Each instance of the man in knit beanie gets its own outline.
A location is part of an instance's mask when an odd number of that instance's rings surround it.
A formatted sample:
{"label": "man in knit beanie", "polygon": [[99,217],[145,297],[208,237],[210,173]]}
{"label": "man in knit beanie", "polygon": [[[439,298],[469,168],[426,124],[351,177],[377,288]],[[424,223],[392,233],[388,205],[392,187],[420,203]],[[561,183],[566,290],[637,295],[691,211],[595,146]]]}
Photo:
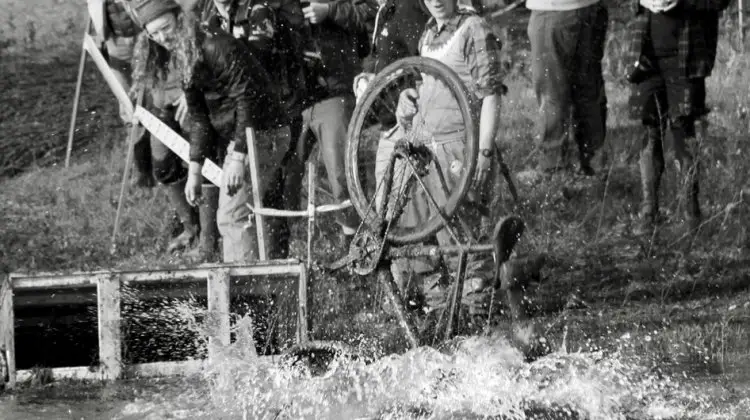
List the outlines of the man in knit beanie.
{"label": "man in knit beanie", "polygon": [[602,71],[602,60],[608,22],[608,11],[600,0],[529,0],[525,3],[532,13],[527,27],[531,45],[531,64],[533,84],[539,107],[539,115],[536,122],[535,137],[541,151],[538,172],[545,175],[550,175],[572,166],[571,151],[567,151],[567,138],[572,134],[577,144],[578,172],[588,176],[595,174],[594,156],[604,143],[606,130],[606,110],[607,106]]}

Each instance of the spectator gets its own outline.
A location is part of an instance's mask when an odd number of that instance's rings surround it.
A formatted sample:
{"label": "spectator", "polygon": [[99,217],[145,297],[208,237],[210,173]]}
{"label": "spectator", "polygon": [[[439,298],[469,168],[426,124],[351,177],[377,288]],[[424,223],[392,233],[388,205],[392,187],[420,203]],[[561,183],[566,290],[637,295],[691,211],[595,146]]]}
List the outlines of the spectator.
{"label": "spectator", "polygon": [[201,196],[202,166],[206,158],[216,159],[223,167],[223,178],[220,188],[217,218],[219,231],[223,239],[223,262],[248,262],[259,259],[254,226],[247,227],[250,211],[246,204],[250,203],[251,189],[248,172],[248,141],[245,130],[250,127],[256,131],[255,146],[258,153],[259,192],[261,196],[270,187],[269,183],[289,145],[289,128],[286,123],[278,93],[273,90],[271,78],[258,61],[240,41],[225,33],[200,31],[193,13],[181,13],[174,0],[135,0],[132,8],[150,37],[170,52],[175,68],[181,72],[191,123],[190,163],[185,191],[188,202],[195,204]]}
{"label": "spectator", "polygon": [[[371,25],[377,12],[378,4],[376,0],[324,0],[311,2],[302,10],[309,24],[308,75],[310,106],[304,109],[302,132],[294,153],[289,156],[290,175],[287,179],[285,191],[296,191],[300,189],[304,165],[312,148],[311,140],[318,140],[334,200],[338,202],[346,201],[349,197],[345,171],[345,158],[348,126],[355,104],[352,88],[354,78],[361,70],[363,57],[367,55]],[[348,245],[359,223],[359,218],[351,206],[336,218],[342,230],[342,246],[348,249]],[[294,208],[299,205],[290,203]]]}
{"label": "spectator", "polygon": [[[471,230],[472,237],[479,238],[480,212],[486,201],[487,188],[493,184],[497,163],[494,158],[496,152],[495,139],[499,125],[501,96],[504,92],[499,55],[501,45],[485,20],[471,10],[459,8],[457,0],[422,0],[431,16],[419,43],[420,55],[438,60],[446,64],[459,75],[472,98],[474,115],[479,115],[479,153],[474,181],[466,202],[458,211]],[[411,88],[401,93],[396,113],[400,127],[391,138],[381,138],[376,159],[376,180],[381,178],[396,140],[406,134],[411,126],[420,126],[419,134],[410,133],[411,142],[426,144],[435,154],[449,189],[457,187],[464,161],[464,125],[457,101],[446,89],[445,85],[425,77],[417,89]],[[483,292],[490,282],[494,266],[491,259],[477,259],[469,264],[464,298],[475,297],[468,301],[472,313],[477,315],[486,312],[484,301],[488,295]],[[448,280],[438,265],[413,261],[410,268],[419,277],[429,307],[444,307]],[[419,192],[411,197],[412,206],[399,220],[400,225],[416,226],[435,216],[425,195]],[[445,203],[446,196],[437,192],[443,191],[438,174],[433,170],[423,179],[439,205]],[[450,234],[444,229],[437,233],[437,242],[443,246],[453,243]],[[458,265],[457,258],[451,258],[447,265],[455,272]],[[393,185],[400,185],[399,175],[406,172],[402,169],[397,169]]]}
{"label": "spectator", "polygon": [[[155,180],[164,186],[171,205],[175,208],[182,225],[183,231],[168,244],[167,251],[171,252],[192,247],[200,234],[199,246],[194,247],[185,254],[188,258],[203,261],[212,260],[218,246],[215,222],[215,201],[207,200],[206,208],[197,213],[187,202],[184,196],[186,169],[179,158],[162,143],[141,127],[142,133],[134,148],[136,174],[133,184],[141,186],[151,186]],[[106,40],[106,48],[112,70],[127,91],[133,82],[131,61],[145,64],[145,55],[156,50],[156,44],[149,42],[147,36],[140,36],[140,44],[136,49],[136,39],[144,32],[134,19],[128,2],[113,0],[88,0],[89,11],[98,35]],[[181,93],[179,76],[166,66],[168,57],[163,50],[156,58],[164,72],[148,86],[145,107],[154,109],[157,116],[178,132],[184,123],[187,107]],[[133,116],[124,115],[124,106],[120,103],[121,117],[130,125]],[[142,69],[135,69],[138,79],[144,78]],[[144,79],[135,84],[143,86]],[[218,195],[206,193],[209,197]]]}
{"label": "spectator", "polygon": [[[607,105],[602,72],[602,61],[608,23],[608,10],[599,0],[528,0],[526,4],[532,11],[528,26],[528,33],[531,45],[531,65],[533,84],[539,106],[535,134],[541,153],[537,174],[549,175],[573,166],[567,146],[567,140],[572,132],[578,147],[579,172],[589,176],[595,174],[594,156],[605,142]],[[572,107],[572,127],[569,126]],[[600,153],[599,158],[603,161],[605,157]]]}
{"label": "spectator", "polygon": [[[246,43],[274,80],[275,85],[279,87],[286,114],[290,124],[292,142],[299,138],[302,127],[302,111],[306,106],[306,82],[302,53],[304,17],[298,0],[277,0],[269,2],[257,0],[207,0],[201,10],[201,23],[211,31],[223,31]],[[276,179],[264,198],[264,205],[273,208],[288,208],[299,205],[299,197],[295,200],[293,196],[299,196],[300,189],[296,189],[286,192],[284,188],[289,167],[282,165],[275,175]],[[265,217],[273,240],[269,245],[269,254],[271,258],[287,258],[289,251],[289,242],[290,230],[287,218],[277,218]]]}
{"label": "spectator", "polygon": [[633,19],[629,28],[630,42],[627,62],[636,63],[627,77],[633,83],[630,104],[632,117],[640,120],[645,129],[640,156],[640,169],[643,194],[636,233],[649,234],[659,220],[658,194],[661,177],[665,167],[664,152],[665,131],[669,128],[676,160],[684,177],[682,197],[685,204],[684,215],[689,230],[696,229],[700,224],[698,148],[695,125],[697,119],[707,114],[705,78],[711,74],[716,54],[719,13],[728,6],[730,0],[632,0]]}
{"label": "spectator", "polygon": [[[131,81],[131,62],[135,40],[137,35],[141,30],[131,17],[123,0],[88,0],[88,12],[93,24],[96,39],[102,46],[102,50],[115,76],[126,91],[130,89]],[[149,188],[154,186],[154,179],[152,175],[152,165],[149,146],[149,133],[139,125],[139,133],[138,140],[134,146],[134,172],[131,182],[131,186]],[[120,116],[127,127],[132,123],[132,116],[126,114],[124,105],[120,104]]]}

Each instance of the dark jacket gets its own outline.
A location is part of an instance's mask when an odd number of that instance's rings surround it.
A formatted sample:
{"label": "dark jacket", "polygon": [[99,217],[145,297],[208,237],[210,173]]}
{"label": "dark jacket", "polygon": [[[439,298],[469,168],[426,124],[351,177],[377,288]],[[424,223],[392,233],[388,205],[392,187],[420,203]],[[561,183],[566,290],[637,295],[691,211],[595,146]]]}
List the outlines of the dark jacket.
{"label": "dark jacket", "polygon": [[206,157],[223,156],[222,152],[230,141],[235,141],[234,151],[247,153],[246,128],[251,127],[257,130],[266,130],[276,128],[286,124],[281,102],[268,74],[260,63],[241,42],[225,33],[209,34],[200,33],[199,38],[203,58],[195,64],[191,81],[184,87],[191,122],[190,139],[190,160],[202,163]]}
{"label": "dark jacket", "polygon": [[[716,55],[718,36],[718,26],[719,13],[728,7],[730,0],[681,0],[674,12],[680,12],[684,20],[678,35],[678,54],[681,68],[686,78],[704,78],[709,76],[712,72]],[[629,26],[629,43],[625,63],[636,63],[644,52],[644,46],[649,28],[649,16],[651,12],[640,6],[638,0],[632,0],[631,6],[634,17]]]}
{"label": "dark jacket", "polygon": [[427,22],[430,17],[428,13],[424,11],[420,4],[420,0],[388,0],[380,9],[376,20],[377,26],[374,31],[374,47],[371,53],[363,62],[364,72],[377,73],[385,67],[401,58],[419,55],[418,44]]}
{"label": "dark jacket", "polygon": [[[355,76],[362,71],[362,60],[360,56],[360,47],[362,42],[367,40],[378,9],[377,0],[321,0],[322,4],[327,2],[330,6],[329,16],[324,22],[309,26],[310,39],[320,47],[321,65],[312,64],[310,72],[324,80],[312,94],[318,100],[333,96],[352,93],[352,84]],[[316,76],[311,80],[318,80]]]}
{"label": "dark jacket", "polygon": [[290,115],[298,114],[308,105],[304,102],[307,96],[304,92],[306,87],[305,71],[302,53],[298,48],[302,43],[301,38],[305,20],[298,0],[236,0],[230,4],[229,19],[225,19],[218,11],[212,0],[206,0],[200,11],[200,19],[205,29],[210,32],[223,31],[246,43],[253,53],[270,74],[278,89],[287,111]]}

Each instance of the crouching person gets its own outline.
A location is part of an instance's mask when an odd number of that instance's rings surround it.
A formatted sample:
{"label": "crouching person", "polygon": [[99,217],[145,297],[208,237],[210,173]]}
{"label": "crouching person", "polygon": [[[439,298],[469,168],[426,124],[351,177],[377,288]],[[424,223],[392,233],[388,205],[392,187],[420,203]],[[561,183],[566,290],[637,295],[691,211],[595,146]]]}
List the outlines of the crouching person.
{"label": "crouching person", "polygon": [[151,38],[168,50],[174,57],[176,67],[180,69],[191,123],[190,138],[190,161],[185,192],[188,202],[194,205],[200,201],[202,190],[201,170],[205,159],[214,159],[223,164],[223,176],[220,188],[217,216],[218,228],[223,240],[223,262],[247,262],[259,259],[253,226],[248,228],[250,210],[246,204],[251,202],[248,163],[248,140],[245,129],[250,128],[256,130],[255,147],[258,153],[257,161],[260,180],[259,192],[261,197],[289,146],[289,130],[285,123],[278,94],[273,91],[270,77],[250,51],[239,41],[224,33],[207,33],[200,31],[197,19],[190,13],[181,11],[174,0],[136,0],[133,8]]}

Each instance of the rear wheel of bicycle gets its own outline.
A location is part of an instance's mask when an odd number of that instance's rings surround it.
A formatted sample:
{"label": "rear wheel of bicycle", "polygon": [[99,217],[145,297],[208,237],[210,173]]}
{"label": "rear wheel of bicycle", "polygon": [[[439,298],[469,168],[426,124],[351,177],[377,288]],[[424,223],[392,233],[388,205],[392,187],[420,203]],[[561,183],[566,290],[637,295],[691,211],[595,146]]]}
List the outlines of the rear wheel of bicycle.
{"label": "rear wheel of bicycle", "polygon": [[[474,114],[470,95],[458,75],[446,65],[436,60],[423,57],[409,57],[397,61],[388,66],[372,80],[356,106],[348,131],[346,171],[348,188],[353,205],[364,222],[372,229],[378,229],[388,217],[393,217],[385,240],[396,245],[413,243],[425,240],[443,227],[445,219],[449,219],[464,199],[470,187],[475,170],[478,150],[478,116]],[[445,116],[455,120],[457,113],[461,121],[452,127],[463,127],[453,139],[461,145],[459,154],[441,162],[442,167],[431,164],[421,182],[413,177],[410,188],[404,189],[411,172],[403,159],[395,172],[391,189],[385,185],[382,173],[391,156],[388,151],[393,149],[395,139],[384,134],[396,126],[395,114],[399,95],[404,89],[422,87],[427,80],[434,89],[421,91],[420,108],[412,126],[404,131],[401,140],[446,157],[441,145],[434,144],[431,129]],[[378,214],[375,197],[394,197],[403,193],[407,206],[427,203],[429,209],[418,222],[400,214]],[[431,176],[432,182],[424,181]]]}

